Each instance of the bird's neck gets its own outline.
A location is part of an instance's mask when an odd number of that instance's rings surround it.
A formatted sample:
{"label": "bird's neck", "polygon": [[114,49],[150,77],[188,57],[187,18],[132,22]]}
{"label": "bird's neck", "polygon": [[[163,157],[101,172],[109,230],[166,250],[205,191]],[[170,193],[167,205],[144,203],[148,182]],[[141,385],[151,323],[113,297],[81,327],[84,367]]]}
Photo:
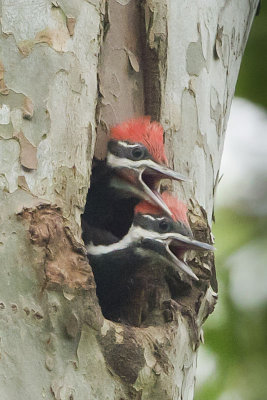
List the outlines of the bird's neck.
{"label": "bird's neck", "polygon": [[136,234],[135,230],[131,227],[128,233],[120,240],[115,243],[107,244],[96,245],[92,242],[89,243],[86,247],[88,254],[93,256],[104,255],[119,251],[124,250],[134,245],[139,239],[139,238]]}
{"label": "bird's neck", "polygon": [[109,255],[113,253],[120,252],[130,249],[132,250],[141,256],[145,256],[149,253],[150,257],[153,257],[153,254],[156,254],[155,249],[159,248],[159,244],[156,238],[158,234],[156,232],[150,231],[145,229],[140,226],[132,225],[128,233],[120,240],[115,243],[96,245],[91,241],[86,247],[88,255],[97,256]]}

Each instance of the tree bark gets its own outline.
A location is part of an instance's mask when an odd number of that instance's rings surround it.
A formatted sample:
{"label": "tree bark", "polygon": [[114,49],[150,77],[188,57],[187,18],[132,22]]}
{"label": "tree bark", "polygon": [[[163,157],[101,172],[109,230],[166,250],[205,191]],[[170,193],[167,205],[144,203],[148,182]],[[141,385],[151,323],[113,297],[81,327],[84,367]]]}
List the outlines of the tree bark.
{"label": "tree bark", "polygon": [[192,185],[175,183],[170,188],[190,205],[190,220],[196,239],[210,242],[214,192],[218,179],[225,130],[240,64],[258,0],[201,1],[117,0],[102,1],[48,0],[2,0],[2,18],[0,78],[0,140],[1,234],[0,245],[1,268],[0,291],[0,377],[1,399],[55,399],[59,400],[148,399],[193,399],[197,351],[204,321],[213,310],[217,296],[217,289],[213,256],[191,254],[191,265],[201,279],[179,302],[166,301],[161,304],[160,316],[139,327],[117,323],[104,319],[96,297],[94,281],[81,238],[80,219],[89,185],[93,154],[100,158],[105,156],[105,146],[109,125],[145,113],[161,121],[165,129],[165,140],[170,166],[192,178]]}

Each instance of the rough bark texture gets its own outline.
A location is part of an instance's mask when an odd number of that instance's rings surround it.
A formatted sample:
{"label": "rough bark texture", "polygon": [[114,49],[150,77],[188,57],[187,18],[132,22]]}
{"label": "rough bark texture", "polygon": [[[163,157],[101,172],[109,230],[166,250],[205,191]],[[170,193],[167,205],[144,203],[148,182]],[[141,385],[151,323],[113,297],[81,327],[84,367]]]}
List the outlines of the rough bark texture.
{"label": "rough bark texture", "polygon": [[201,335],[201,326],[214,307],[217,289],[212,255],[200,257],[192,253],[190,263],[201,279],[177,302],[168,300],[167,289],[159,289],[165,295],[160,299],[156,315],[151,314],[141,327],[128,326],[105,320],[98,305],[93,278],[80,237],[80,217],[86,198],[97,131],[96,156],[104,157],[108,125],[145,112],[162,121],[165,128],[165,140],[171,166],[191,177],[193,184],[174,184],[172,189],[190,204],[190,220],[197,239],[210,241],[214,191],[217,180],[225,130],[241,59],[258,0],[207,1],[127,0],[92,1],[58,0],[2,0],[2,22],[0,68],[0,171],[1,205],[0,252],[1,263],[0,292],[0,377],[1,399],[55,399],[59,400],[106,399],[162,399],[189,400],[193,398],[197,349]]}

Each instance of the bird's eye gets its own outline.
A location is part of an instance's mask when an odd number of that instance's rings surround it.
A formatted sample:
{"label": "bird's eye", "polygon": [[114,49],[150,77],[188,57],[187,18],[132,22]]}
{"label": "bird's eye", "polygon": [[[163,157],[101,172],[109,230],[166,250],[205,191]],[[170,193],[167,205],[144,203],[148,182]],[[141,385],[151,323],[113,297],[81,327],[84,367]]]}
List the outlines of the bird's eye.
{"label": "bird's eye", "polygon": [[169,231],[170,227],[170,223],[167,220],[163,219],[165,220],[161,220],[159,223],[159,227],[161,232],[165,232]]}
{"label": "bird's eye", "polygon": [[135,160],[139,160],[142,159],[143,155],[144,157],[144,149],[140,147],[136,147],[132,149],[132,156]]}

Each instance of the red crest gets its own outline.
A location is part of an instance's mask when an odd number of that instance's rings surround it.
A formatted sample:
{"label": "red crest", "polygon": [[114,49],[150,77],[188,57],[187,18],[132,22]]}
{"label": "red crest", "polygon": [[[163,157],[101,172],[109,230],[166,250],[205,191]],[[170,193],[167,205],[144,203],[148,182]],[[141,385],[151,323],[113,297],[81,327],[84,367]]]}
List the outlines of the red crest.
{"label": "red crest", "polygon": [[[179,221],[183,223],[189,227],[188,217],[187,219],[187,213],[188,209],[186,205],[175,197],[170,194],[170,193],[166,191],[161,194],[161,197],[172,213],[172,217],[174,221]],[[164,216],[162,209],[157,206],[150,203],[146,201],[141,201],[135,208],[135,214],[147,214],[151,215]]]}
{"label": "red crest", "polygon": [[130,142],[131,143],[140,143],[144,145],[152,156],[156,162],[158,162],[167,165],[167,159],[164,148],[163,137],[163,129],[159,122],[151,121],[149,116],[129,120],[121,124],[119,124],[111,128],[111,133],[110,138],[112,139]]}

